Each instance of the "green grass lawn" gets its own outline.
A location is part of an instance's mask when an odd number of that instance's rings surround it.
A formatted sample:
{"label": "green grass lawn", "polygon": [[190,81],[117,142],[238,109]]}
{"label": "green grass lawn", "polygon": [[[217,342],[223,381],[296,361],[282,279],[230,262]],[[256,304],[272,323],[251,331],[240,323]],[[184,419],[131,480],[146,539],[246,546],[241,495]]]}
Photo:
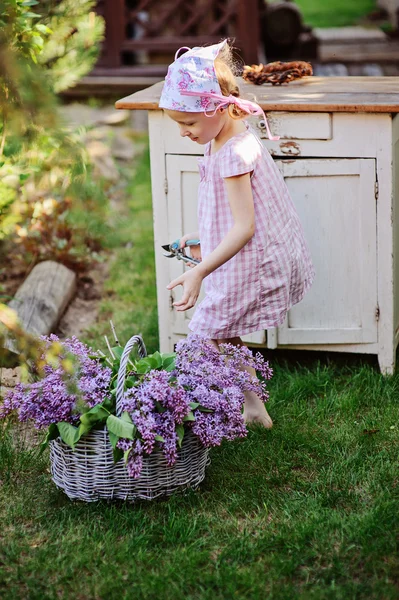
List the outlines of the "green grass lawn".
{"label": "green grass lawn", "polygon": [[106,351],[103,336],[107,335],[112,340],[109,319],[112,319],[121,342],[125,344],[132,335],[141,333],[146,343],[148,354],[159,349],[156,298],[155,263],[154,252],[150,168],[147,137],[142,135],[136,141],[147,144],[147,149],[134,168],[130,167],[122,173],[122,180],[128,183],[121,199],[118,203],[118,208],[114,210],[112,220],[113,236],[108,242],[112,252],[110,275],[106,282],[103,296],[100,306],[99,322],[87,330],[83,340],[92,346]]}
{"label": "green grass lawn", "polygon": [[[399,593],[399,484],[398,461],[399,433],[399,375],[383,378],[371,364],[362,364],[360,360],[318,360],[304,353],[287,362],[280,353],[270,353],[275,373],[271,381],[269,411],[275,422],[273,430],[251,429],[247,438],[213,449],[206,479],[198,490],[164,500],[136,504],[71,502],[50,480],[48,453],[40,457],[25,445],[17,451],[7,428],[0,431],[0,597],[15,600],[151,600],[221,600],[240,599],[263,600],[397,600]],[[120,243],[114,241],[113,279],[107,287],[110,296],[103,299],[103,322],[86,334],[94,342],[99,341],[111,315],[126,338],[139,325],[150,345],[157,345],[148,160],[148,155],[138,166],[130,187],[132,196],[125,213],[118,216]]]}
{"label": "green grass lawn", "polygon": [[7,435],[3,432],[0,449],[2,490],[0,499],[1,537],[0,596],[9,599],[102,599],[223,600],[232,598],[249,599],[343,599],[393,600],[398,598],[399,572],[399,498],[398,453],[399,434],[398,411],[399,376],[385,379],[369,366],[337,368],[334,364],[303,366],[276,361],[269,410],[276,422],[273,431],[253,429],[247,438],[212,450],[207,476],[200,489],[163,501],[126,505],[122,503],[72,503],[50,481],[47,455],[39,459],[32,453],[12,453]]}
{"label": "green grass lawn", "polygon": [[304,18],[305,23],[314,27],[336,27],[356,25],[370,13],[376,9],[376,0],[295,0],[295,2],[301,10]]}

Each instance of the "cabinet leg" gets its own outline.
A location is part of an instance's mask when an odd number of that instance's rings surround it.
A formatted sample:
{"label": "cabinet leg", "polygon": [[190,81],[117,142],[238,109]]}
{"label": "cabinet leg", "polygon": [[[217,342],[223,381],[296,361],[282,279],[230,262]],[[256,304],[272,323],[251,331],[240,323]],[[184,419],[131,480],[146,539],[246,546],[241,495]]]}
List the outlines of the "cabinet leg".
{"label": "cabinet leg", "polygon": [[396,352],[394,350],[393,354],[387,352],[378,354],[378,361],[381,373],[385,375],[393,375],[395,371],[396,356]]}

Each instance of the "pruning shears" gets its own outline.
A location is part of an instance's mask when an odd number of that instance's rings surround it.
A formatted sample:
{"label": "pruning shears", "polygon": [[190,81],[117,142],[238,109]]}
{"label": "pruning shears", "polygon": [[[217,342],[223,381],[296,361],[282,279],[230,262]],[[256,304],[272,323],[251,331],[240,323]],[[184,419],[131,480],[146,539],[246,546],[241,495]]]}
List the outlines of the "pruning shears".
{"label": "pruning shears", "polygon": [[[172,258],[176,257],[178,260],[182,260],[187,263],[195,264],[199,264],[200,261],[191,257],[186,255],[185,248],[180,248],[180,240],[176,240],[170,244],[164,245],[163,244],[162,248],[169,253],[164,252],[163,255],[168,258]],[[192,246],[201,244],[199,239],[191,239],[186,241],[185,246]]]}

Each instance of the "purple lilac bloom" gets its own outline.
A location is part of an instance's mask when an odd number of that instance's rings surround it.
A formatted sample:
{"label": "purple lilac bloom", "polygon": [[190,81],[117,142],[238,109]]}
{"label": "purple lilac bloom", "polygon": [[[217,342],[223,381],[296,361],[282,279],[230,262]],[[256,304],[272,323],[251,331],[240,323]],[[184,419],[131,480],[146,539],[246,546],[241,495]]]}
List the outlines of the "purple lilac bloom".
{"label": "purple lilac bloom", "polygon": [[[190,411],[189,398],[184,388],[170,381],[171,373],[161,370],[154,370],[147,374],[139,386],[128,389],[125,393],[121,409],[129,413],[140,437],[140,457],[143,453],[152,454],[156,441],[156,436],[160,436],[165,440],[157,442],[161,448],[169,465],[173,465],[177,457],[177,442],[176,425],[181,424]],[[138,473],[139,458],[134,446],[132,451],[129,455],[128,468],[131,462],[130,471]]]}
{"label": "purple lilac bloom", "polygon": [[[129,413],[138,431],[139,439],[132,442],[128,440],[120,440],[117,445],[124,450],[132,448],[128,458],[127,467],[129,474],[135,478],[140,476],[143,458],[154,450],[155,446],[159,445],[169,465],[174,465],[178,455],[178,437],[175,426],[182,423],[190,411],[190,403],[200,404],[192,409],[195,420],[190,422],[191,430],[205,447],[220,445],[224,439],[232,440],[246,436],[247,432],[243,417],[244,391],[253,391],[267,402],[268,396],[265,382],[252,375],[246,368],[251,367],[267,381],[272,375],[272,371],[259,352],[255,357],[248,348],[235,346],[228,344],[223,345],[220,352],[206,340],[200,336],[193,335],[176,345],[176,369],[171,373],[164,371],[152,371],[144,376],[141,384],[126,391],[121,409]],[[164,441],[155,438],[160,435]]]}
{"label": "purple lilac bloom", "polygon": [[[265,402],[269,399],[265,381],[260,381],[244,368],[249,366],[259,372],[263,379],[267,380],[271,378],[272,372],[268,364],[259,353],[254,357],[249,349],[244,346],[240,348],[230,344],[223,344],[219,351],[205,339],[192,333],[190,337],[178,343],[176,350],[176,367],[173,374],[176,378],[178,383],[186,390],[192,402],[199,402],[200,406],[194,409],[195,421],[192,426],[192,430],[206,447],[219,445],[223,439],[232,440],[246,435],[246,428],[243,417],[244,391],[253,391]],[[213,412],[203,412],[204,407]]]}
{"label": "purple lilac bloom", "polygon": [[[67,351],[72,354],[76,363],[76,369],[72,375],[66,373],[61,366],[55,368],[47,363],[44,369],[45,376],[37,382],[18,384],[6,397],[0,413],[0,418],[6,416],[12,411],[16,410],[20,421],[33,420],[35,428],[40,429],[61,421],[65,421],[75,425],[79,421],[80,415],[76,408],[76,403],[81,400],[90,408],[103,401],[109,388],[112,370],[101,365],[99,358],[89,358],[95,353],[75,337],[73,337],[62,342]],[[48,347],[55,342],[59,342],[59,337],[53,335],[40,337]],[[46,358],[44,353],[42,360]],[[61,355],[61,359],[66,357]]]}

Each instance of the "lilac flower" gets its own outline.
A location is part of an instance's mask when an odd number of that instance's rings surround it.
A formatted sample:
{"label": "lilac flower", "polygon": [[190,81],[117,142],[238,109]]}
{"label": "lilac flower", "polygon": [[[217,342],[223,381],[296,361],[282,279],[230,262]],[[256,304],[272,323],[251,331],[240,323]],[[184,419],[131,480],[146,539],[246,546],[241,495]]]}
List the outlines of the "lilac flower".
{"label": "lilac flower", "polygon": [[[128,412],[137,430],[141,440],[140,453],[151,454],[154,449],[156,436],[169,465],[173,465],[177,457],[177,445],[178,437],[176,433],[176,425],[181,424],[190,411],[189,397],[182,387],[173,383],[170,373],[162,370],[158,371],[154,370],[145,376],[139,386],[128,389],[125,393],[121,409]],[[132,460],[137,465],[138,458],[130,459],[133,451],[129,455],[128,465]]]}
{"label": "lilac flower", "polygon": [[[172,373],[162,370],[153,370],[140,377],[139,382],[124,392],[121,410],[127,411],[135,427],[135,440],[119,439],[116,446],[127,453],[127,471],[132,478],[140,477],[144,458],[152,453],[156,448],[160,448],[169,466],[173,466],[178,458],[178,448],[182,433],[191,430],[205,447],[219,446],[222,441],[245,437],[247,432],[243,417],[243,408],[246,391],[252,391],[265,401],[269,398],[265,383],[272,375],[271,369],[258,352],[254,357],[249,349],[228,344],[221,346],[220,352],[206,340],[196,335],[191,336],[177,345],[175,369]],[[111,382],[111,369],[102,366],[100,359],[92,350],[74,337],[63,342],[65,353],[74,356],[75,368],[73,374],[69,376],[62,368],[46,364],[43,378],[39,381],[27,384],[20,384],[6,397],[0,416],[5,416],[13,410],[17,410],[20,421],[33,420],[35,427],[39,429],[61,421],[78,424],[83,406],[90,408],[102,402],[109,391]],[[42,337],[48,348],[51,343],[59,341],[56,336]],[[258,372],[263,379],[258,379],[249,368]]]}
{"label": "lilac flower", "polygon": [[[265,381],[261,381],[244,368],[250,367],[258,371],[265,380],[271,379],[272,370],[259,353],[254,357],[249,349],[245,347],[237,347],[230,344],[221,345],[220,352],[205,339],[195,335],[191,335],[185,340],[178,343],[176,350],[176,368],[173,374],[176,378],[178,383],[186,390],[192,402],[201,403],[194,411],[195,421],[192,426],[192,430],[206,447],[220,444],[223,439],[231,440],[237,437],[244,437],[246,433],[246,427],[243,418],[244,391],[253,391],[265,402],[269,399]],[[205,408],[213,412],[202,412]]]}
{"label": "lilac flower", "polygon": [[258,371],[265,380],[271,379],[272,371],[259,353],[254,357],[249,349],[245,347],[238,348],[230,344],[223,345],[220,352],[206,340],[196,335],[192,335],[177,345],[176,353],[175,370],[171,373],[164,371],[153,371],[146,375],[138,386],[129,389],[125,393],[122,409],[129,413],[137,430],[140,444],[123,439],[116,445],[123,449],[131,448],[128,460],[127,467],[132,477],[139,477],[143,456],[152,452],[157,445],[161,448],[169,466],[176,462],[178,454],[178,438],[176,426],[183,423],[188,414],[192,413],[194,419],[186,424],[205,447],[218,446],[224,439],[233,440],[238,437],[246,437],[247,431],[243,417],[244,391],[253,391],[265,401],[269,398],[265,381],[261,381],[245,369],[250,367]]}
{"label": "lilac flower", "polygon": [[[61,365],[56,368],[48,364],[44,368],[45,377],[37,382],[19,384],[6,396],[3,406],[0,410],[0,418],[4,417],[14,410],[18,412],[19,421],[33,420],[35,428],[40,429],[61,421],[65,421],[75,425],[79,422],[80,415],[76,405],[80,400],[90,408],[103,401],[109,388],[111,376],[111,369],[102,366],[98,358],[89,358],[94,352],[75,337],[63,341],[66,351],[72,354],[76,363],[73,374],[66,374]],[[58,342],[59,338],[53,334],[41,338],[46,344],[46,349],[52,342]],[[45,360],[45,354],[41,358]],[[66,357],[61,355],[61,359]]]}

